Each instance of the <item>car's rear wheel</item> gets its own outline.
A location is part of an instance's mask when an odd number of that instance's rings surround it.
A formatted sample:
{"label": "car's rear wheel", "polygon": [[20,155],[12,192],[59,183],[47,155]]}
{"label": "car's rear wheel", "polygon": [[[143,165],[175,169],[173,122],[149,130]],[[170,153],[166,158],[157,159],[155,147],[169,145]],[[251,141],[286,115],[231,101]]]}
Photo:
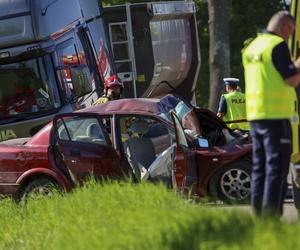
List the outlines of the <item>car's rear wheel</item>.
{"label": "car's rear wheel", "polygon": [[24,188],[21,195],[21,200],[24,201],[28,199],[35,198],[39,196],[43,196],[52,197],[55,193],[59,191],[59,189],[58,184],[53,181],[47,178],[39,178],[32,181],[27,185]]}
{"label": "car's rear wheel", "polygon": [[209,185],[209,191],[210,195],[219,199],[227,203],[233,203],[244,204],[250,202],[250,192],[251,176],[251,172],[252,166],[251,161],[244,159],[230,164],[222,169],[216,174],[211,178]]}

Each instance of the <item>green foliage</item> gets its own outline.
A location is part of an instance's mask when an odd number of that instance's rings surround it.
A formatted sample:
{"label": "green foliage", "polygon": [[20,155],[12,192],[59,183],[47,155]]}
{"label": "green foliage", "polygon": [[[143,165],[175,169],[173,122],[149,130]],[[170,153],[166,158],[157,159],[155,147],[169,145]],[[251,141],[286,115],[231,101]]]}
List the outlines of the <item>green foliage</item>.
{"label": "green foliage", "polygon": [[103,185],[92,183],[63,196],[56,195],[50,199],[41,197],[22,205],[18,205],[8,199],[0,201],[0,210],[1,229],[0,240],[0,249],[122,249],[257,249],[298,249],[300,245],[297,235],[300,229],[300,224],[283,224],[278,221],[260,221],[256,219],[247,212],[241,210],[224,208],[212,208],[208,206],[201,206],[185,200],[161,185],[152,185],[148,183],[136,185],[128,183],[110,183]]}
{"label": "green foliage", "polygon": [[255,37],[257,33],[263,31],[266,27],[268,21],[273,14],[277,11],[283,9],[283,5],[281,0],[272,0],[268,1],[254,0],[250,1],[236,0],[232,2],[232,11],[230,27],[230,36],[231,42],[230,46],[231,52],[231,75],[235,77],[240,78],[242,83],[244,84],[244,79],[242,63],[241,55],[241,51],[244,46],[244,40]]}
{"label": "green foliage", "polygon": [[[272,14],[284,7],[281,0],[271,0],[267,1],[255,0],[251,1],[237,0],[233,0],[232,4],[230,20],[230,34],[231,76],[239,78],[242,84],[242,89],[244,89],[244,79],[241,55],[241,51],[244,46],[244,40],[255,37],[257,33],[265,29],[267,23]],[[209,47],[208,18],[207,0],[196,0],[197,8],[197,14],[199,37],[201,49],[201,59],[202,61],[200,73],[198,81],[197,92],[197,101],[199,106],[207,107],[209,92],[209,65],[208,61],[209,57],[208,51]]]}
{"label": "green foliage", "polygon": [[208,18],[209,20],[208,13],[208,6],[207,1],[203,0],[196,0],[196,14],[198,30],[201,58],[201,65],[198,79],[197,83],[196,94],[197,103],[200,107],[207,108],[208,104],[209,92],[209,65],[208,61],[209,57],[209,39]]}

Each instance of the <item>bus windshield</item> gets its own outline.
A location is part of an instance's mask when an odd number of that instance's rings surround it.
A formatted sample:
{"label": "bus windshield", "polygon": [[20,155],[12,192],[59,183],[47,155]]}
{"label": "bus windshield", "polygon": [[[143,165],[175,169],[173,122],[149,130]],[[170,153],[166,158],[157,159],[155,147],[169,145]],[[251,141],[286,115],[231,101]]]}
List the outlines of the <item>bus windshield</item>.
{"label": "bus windshield", "polygon": [[0,120],[7,118],[14,118],[23,117],[30,118],[30,116],[34,116],[52,112],[61,106],[61,104],[53,68],[51,67],[52,63],[50,54],[46,54],[46,55],[39,57],[7,64],[3,65],[0,65]]}

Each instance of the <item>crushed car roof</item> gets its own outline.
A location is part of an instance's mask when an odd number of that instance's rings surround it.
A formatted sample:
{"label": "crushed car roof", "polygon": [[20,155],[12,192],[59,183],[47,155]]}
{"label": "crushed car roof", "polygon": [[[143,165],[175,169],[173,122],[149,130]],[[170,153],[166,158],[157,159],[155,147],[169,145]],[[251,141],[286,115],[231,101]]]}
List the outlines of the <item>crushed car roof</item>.
{"label": "crushed car roof", "polygon": [[100,114],[107,113],[113,113],[118,112],[116,113],[131,112],[138,112],[153,113],[157,114],[160,113],[157,104],[160,100],[159,99],[141,98],[130,98],[126,99],[123,99],[111,101],[103,104],[99,104],[95,106],[79,110],[76,112],[81,112],[102,113]]}
{"label": "crushed car roof", "polygon": [[190,103],[178,96],[169,94],[164,97],[160,99],[146,98],[130,98],[111,101],[103,104],[98,105],[77,111],[75,112],[88,112],[105,114],[114,113],[133,113],[137,112],[157,114],[163,113],[167,113],[171,110],[174,109],[179,102],[184,102],[188,107],[193,108]]}

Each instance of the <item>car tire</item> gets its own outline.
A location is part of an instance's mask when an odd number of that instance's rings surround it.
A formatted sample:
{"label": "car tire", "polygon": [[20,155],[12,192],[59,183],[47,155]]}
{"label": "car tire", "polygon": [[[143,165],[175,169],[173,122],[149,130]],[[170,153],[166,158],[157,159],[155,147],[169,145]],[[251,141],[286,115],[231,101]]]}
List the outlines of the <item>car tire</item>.
{"label": "car tire", "polygon": [[27,185],[24,188],[21,194],[21,201],[26,201],[27,199],[34,198],[41,195],[42,196],[46,196],[51,197],[57,192],[60,190],[58,184],[53,181],[47,178],[39,178],[32,181]]}
{"label": "car tire", "polygon": [[250,203],[250,198],[251,188],[250,190],[252,164],[250,160],[246,159],[243,159],[238,161],[230,163],[230,164],[223,168],[210,179],[209,186],[209,194],[213,197],[223,201],[223,202],[233,204],[246,204]]}

